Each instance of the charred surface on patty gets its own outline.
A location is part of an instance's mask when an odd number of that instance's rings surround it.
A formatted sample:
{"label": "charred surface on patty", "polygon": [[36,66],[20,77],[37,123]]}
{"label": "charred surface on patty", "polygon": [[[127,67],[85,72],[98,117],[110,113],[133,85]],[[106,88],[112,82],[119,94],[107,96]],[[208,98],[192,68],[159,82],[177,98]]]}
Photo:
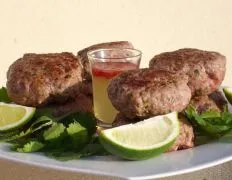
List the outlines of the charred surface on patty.
{"label": "charred surface on patty", "polygon": [[189,76],[189,80],[188,84],[191,89],[193,95],[200,94],[209,94],[215,91],[221,84],[224,78],[226,69],[226,57],[221,54],[217,52],[205,51],[197,49],[186,48],[180,49],[176,51],[162,53],[153,57],[150,62],[149,66],[153,69],[158,69],[185,74]]}
{"label": "charred surface on patty", "polygon": [[26,54],[20,59],[14,62],[10,67],[7,74],[7,88],[9,96],[15,103],[28,106],[43,106],[49,103],[58,102],[65,102],[67,99],[74,98],[73,96],[79,93],[81,87],[82,77],[82,68],[80,63],[76,57],[71,53],[64,52],[66,53],[42,54]]}
{"label": "charred surface on patty", "polygon": [[183,75],[177,75],[166,71],[162,71],[149,69],[141,69],[139,70],[135,70],[123,73],[117,77],[113,78],[108,87],[108,94],[111,101],[115,108],[121,112],[127,117],[131,119],[138,118],[150,117],[156,115],[165,114],[169,112],[176,111],[181,112],[188,104],[190,100],[191,96],[191,91],[187,85],[188,80],[187,76]]}

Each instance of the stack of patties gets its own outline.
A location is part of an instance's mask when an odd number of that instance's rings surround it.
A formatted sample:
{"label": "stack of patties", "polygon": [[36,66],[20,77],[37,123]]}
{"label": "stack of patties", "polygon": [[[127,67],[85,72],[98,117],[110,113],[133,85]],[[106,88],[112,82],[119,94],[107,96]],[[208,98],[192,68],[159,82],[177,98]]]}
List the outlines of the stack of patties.
{"label": "stack of patties", "polygon": [[153,116],[166,114],[173,111],[179,112],[180,130],[180,134],[173,146],[168,150],[171,151],[194,147],[194,130],[191,124],[185,116],[183,112],[188,105],[191,104],[200,112],[212,109],[217,111],[221,111],[226,102],[225,102],[223,97],[216,91],[224,79],[226,67],[226,57],[216,52],[212,52],[195,49],[181,49],[173,52],[167,52],[154,56],[150,62],[150,68],[131,71],[122,74],[114,78],[111,82],[108,88],[109,97],[113,105],[119,112],[113,125],[116,126],[136,122]]}
{"label": "stack of patties", "polygon": [[131,43],[126,41],[119,41],[117,42],[110,42],[93,45],[78,52],[78,55],[76,56],[68,52],[59,53],[37,54],[32,53],[26,54],[21,58],[15,61],[9,68],[7,75],[7,88],[8,94],[12,101],[21,105],[37,107],[41,108],[48,107],[52,108],[54,116],[60,116],[72,112],[92,112],[92,90],[91,73],[87,53],[90,50],[94,50],[100,48],[131,48],[133,47]]}

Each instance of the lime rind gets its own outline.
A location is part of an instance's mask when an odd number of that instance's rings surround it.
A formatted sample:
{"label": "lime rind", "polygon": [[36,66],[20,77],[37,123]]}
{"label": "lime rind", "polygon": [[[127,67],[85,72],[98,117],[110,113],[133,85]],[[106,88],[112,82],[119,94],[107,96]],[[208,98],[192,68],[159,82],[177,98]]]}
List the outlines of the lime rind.
{"label": "lime rind", "polygon": [[113,138],[111,133],[118,129],[129,129],[129,126],[133,127],[134,126],[139,126],[145,124],[150,124],[152,127],[152,123],[156,122],[163,119],[165,120],[166,119],[172,122],[171,126],[173,130],[171,134],[168,135],[165,139],[165,141],[161,142],[151,146],[143,146],[143,147],[127,145],[122,144],[115,139],[112,142],[126,148],[141,150],[148,149],[152,149],[157,148],[161,146],[162,146],[168,142],[172,141],[173,137],[176,137],[179,133],[179,122],[172,119],[178,119],[178,114],[176,113],[171,113],[164,116],[163,115],[154,117],[134,124],[130,124],[113,128],[113,131],[110,129],[104,131],[104,135],[109,138]]}
{"label": "lime rind", "polygon": [[113,142],[109,143],[108,144],[106,140],[104,140],[104,137],[100,137],[100,142],[106,150],[110,152],[112,154],[120,157],[125,159],[132,160],[145,160],[158,155],[164,152],[170,148],[168,147],[170,147],[174,144],[175,140],[175,139],[172,141],[161,147],[157,148],[154,150],[150,149],[146,150],[141,150],[131,149],[123,147],[123,148],[119,145]]}
{"label": "lime rind", "polygon": [[[169,149],[169,147],[173,145],[176,139],[179,134],[179,128],[178,113],[174,112],[163,116],[157,116],[135,124],[131,124],[122,126],[107,130],[103,131],[100,133],[99,138],[101,143],[105,148],[107,150],[111,153],[126,159],[133,160],[141,160],[150,158],[164,152]],[[152,121],[163,120],[160,118],[168,118],[172,124],[172,131],[164,141],[150,146],[140,147],[135,146],[125,145],[112,138],[111,137],[109,133],[113,131],[117,128],[127,128],[130,126],[135,126],[133,125],[139,126],[144,123],[152,123]]]}
{"label": "lime rind", "polygon": [[26,111],[24,116],[18,121],[14,123],[8,124],[1,127],[0,128],[0,132],[4,132],[17,129],[18,128],[19,128],[25,124],[30,120],[31,120],[35,113],[36,108],[32,107],[28,107],[14,104],[10,104],[2,103],[1,101],[0,105],[4,105],[5,106],[14,108],[19,107],[26,109],[24,110]]}
{"label": "lime rind", "polygon": [[222,89],[224,90],[223,91],[226,97],[230,104],[232,104],[232,88],[226,87]]}

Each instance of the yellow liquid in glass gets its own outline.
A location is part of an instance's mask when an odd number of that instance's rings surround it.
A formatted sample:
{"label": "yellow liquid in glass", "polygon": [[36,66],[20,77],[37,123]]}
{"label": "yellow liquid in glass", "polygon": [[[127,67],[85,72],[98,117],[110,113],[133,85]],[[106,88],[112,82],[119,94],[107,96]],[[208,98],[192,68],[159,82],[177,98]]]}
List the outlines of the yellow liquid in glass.
{"label": "yellow liquid in glass", "polygon": [[108,97],[107,88],[110,81],[110,79],[108,78],[103,77],[99,76],[93,76],[92,80],[93,86],[93,93],[94,109],[94,113],[96,118],[105,123],[110,124],[114,121],[115,117],[118,112],[113,106]]}
{"label": "yellow liquid in glass", "polygon": [[138,65],[128,62],[97,62],[92,65],[92,79],[93,91],[94,111],[95,117],[99,120],[107,124],[111,124],[114,120],[116,115],[118,112],[113,106],[108,97],[107,88],[109,84],[111,79],[115,76],[125,71],[126,71],[139,68],[138,67]]}

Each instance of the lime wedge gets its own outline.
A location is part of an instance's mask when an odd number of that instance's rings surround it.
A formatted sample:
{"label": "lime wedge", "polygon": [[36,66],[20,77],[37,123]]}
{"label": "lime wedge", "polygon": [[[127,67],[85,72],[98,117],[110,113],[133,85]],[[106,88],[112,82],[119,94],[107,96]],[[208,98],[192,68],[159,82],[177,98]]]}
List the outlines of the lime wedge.
{"label": "lime wedge", "polygon": [[27,107],[13,104],[0,103],[0,131],[6,131],[18,128],[19,127],[20,127],[30,120],[33,116],[35,112],[35,108],[31,107]]}
{"label": "lime wedge", "polygon": [[232,88],[228,88],[230,87],[226,88],[223,88],[223,91],[227,99],[230,103],[231,105],[232,103]]}
{"label": "lime wedge", "polygon": [[121,157],[125,159],[134,160],[138,160],[147,159],[157,155],[165,151],[174,143],[176,139],[179,134],[179,129],[178,112],[172,112],[172,113],[160,116],[153,117],[143,121],[134,124],[130,124],[117,127],[110,129],[104,130],[100,132],[99,137],[101,143],[107,151],[113,154]]}

